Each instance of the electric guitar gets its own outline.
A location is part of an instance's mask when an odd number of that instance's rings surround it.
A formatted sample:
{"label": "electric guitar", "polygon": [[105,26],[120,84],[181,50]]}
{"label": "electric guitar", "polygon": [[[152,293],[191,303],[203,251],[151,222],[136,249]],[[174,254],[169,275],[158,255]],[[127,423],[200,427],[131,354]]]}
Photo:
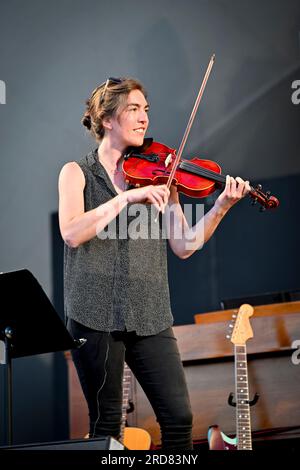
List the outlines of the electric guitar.
{"label": "electric guitar", "polygon": [[208,433],[208,441],[210,450],[252,450],[251,420],[250,419],[250,406],[256,403],[258,396],[256,393],[253,400],[249,402],[249,390],[248,383],[247,362],[246,341],[253,337],[253,332],[248,318],[253,315],[254,310],[252,306],[244,303],[239,309],[235,322],[235,325],[231,324],[230,327],[233,328],[232,334],[227,336],[234,345],[235,371],[235,395],[236,401],[234,404],[232,393],[229,397],[229,404],[236,407],[236,438],[230,438],[221,431],[218,425],[210,426]]}
{"label": "electric guitar", "polygon": [[132,387],[132,373],[126,363],[124,363],[123,386],[122,414],[121,432],[121,436],[120,440],[127,449],[132,450],[149,450],[151,446],[151,437],[148,432],[142,429],[134,427],[130,427],[126,426],[127,417],[127,413]]}

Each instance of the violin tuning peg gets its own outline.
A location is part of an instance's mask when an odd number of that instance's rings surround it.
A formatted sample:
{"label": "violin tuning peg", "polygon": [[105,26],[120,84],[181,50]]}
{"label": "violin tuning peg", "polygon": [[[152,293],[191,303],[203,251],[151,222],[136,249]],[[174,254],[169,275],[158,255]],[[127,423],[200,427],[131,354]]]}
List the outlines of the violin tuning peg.
{"label": "violin tuning peg", "polygon": [[129,184],[129,180],[127,178],[125,181],[126,184]]}
{"label": "violin tuning peg", "polygon": [[256,190],[261,191],[262,189],[262,185],[260,184],[258,184],[256,188]]}
{"label": "violin tuning peg", "polygon": [[271,195],[271,191],[267,191],[266,193],[266,197],[269,199]]}
{"label": "violin tuning peg", "polygon": [[141,187],[140,186],[140,184],[138,183],[134,186],[137,188]]}
{"label": "violin tuning peg", "polygon": [[261,206],[259,210],[261,211],[259,212],[263,212],[267,209],[263,206]]}
{"label": "violin tuning peg", "polygon": [[256,198],[252,200],[251,205],[253,206],[257,204],[257,198]]}

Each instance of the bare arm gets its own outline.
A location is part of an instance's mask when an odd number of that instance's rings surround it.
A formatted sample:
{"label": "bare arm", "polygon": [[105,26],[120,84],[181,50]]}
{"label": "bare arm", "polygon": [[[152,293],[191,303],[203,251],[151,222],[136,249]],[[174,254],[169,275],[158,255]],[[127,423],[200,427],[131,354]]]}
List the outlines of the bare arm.
{"label": "bare arm", "polygon": [[66,244],[73,248],[77,247],[81,244],[94,238],[98,232],[105,228],[119,213],[127,204],[125,193],[120,194],[99,207],[84,213],[84,197],[85,177],[79,165],[75,162],[68,162],[62,169],[59,176],[59,222],[61,234]]}
{"label": "bare arm", "polygon": [[167,201],[168,191],[164,185],[160,186],[149,186],[142,188],[128,190],[116,196],[107,202],[89,211],[84,212],[84,197],[85,177],[79,165],[75,162],[68,162],[62,169],[59,176],[59,224],[62,237],[67,245],[74,248],[92,239],[114,219],[129,202],[136,202],[153,203],[159,211],[163,208]]}
{"label": "bare arm", "polygon": [[[239,177],[235,179],[227,175],[225,188],[216,201],[212,209],[208,212],[199,221],[194,227],[189,227],[181,207],[176,189],[171,186],[171,193],[167,210],[172,211],[175,216],[166,218],[169,242],[172,250],[178,257],[185,259],[189,257],[197,250],[202,248],[204,244],[208,241],[215,231],[221,221],[230,208],[250,191],[249,181],[244,181]],[[179,239],[178,234],[182,234]],[[173,236],[177,233],[177,237]]]}

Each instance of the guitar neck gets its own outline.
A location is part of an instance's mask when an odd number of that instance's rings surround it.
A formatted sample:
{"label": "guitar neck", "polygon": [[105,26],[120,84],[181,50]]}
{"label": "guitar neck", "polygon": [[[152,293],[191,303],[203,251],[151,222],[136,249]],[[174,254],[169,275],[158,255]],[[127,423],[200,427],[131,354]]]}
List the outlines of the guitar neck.
{"label": "guitar neck", "polygon": [[126,425],[127,415],[127,411],[130,397],[132,376],[131,371],[125,362],[124,361],[123,382],[122,407],[122,411],[121,432],[121,442],[124,442],[124,430]]}
{"label": "guitar neck", "polygon": [[246,344],[240,345],[234,344],[235,360],[235,386],[236,408],[236,418],[237,442],[238,450],[252,450],[251,422],[250,415],[249,394],[248,377]]}

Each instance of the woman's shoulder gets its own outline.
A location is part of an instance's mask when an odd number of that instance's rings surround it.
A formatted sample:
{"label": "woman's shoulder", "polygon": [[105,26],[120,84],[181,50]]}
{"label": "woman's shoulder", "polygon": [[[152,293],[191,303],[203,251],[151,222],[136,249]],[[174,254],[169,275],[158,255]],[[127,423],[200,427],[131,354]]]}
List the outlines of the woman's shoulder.
{"label": "woman's shoulder", "polygon": [[70,162],[66,162],[61,169],[61,173],[74,175],[78,174],[78,175],[82,173],[80,162],[74,161],[68,161]]}
{"label": "woman's shoulder", "polygon": [[74,183],[75,182],[81,183],[84,187],[85,183],[85,175],[83,170],[79,164],[79,162],[74,161],[70,161],[66,163],[65,163],[61,169],[59,176],[59,182],[68,184],[70,182]]}
{"label": "woman's shoulder", "polygon": [[87,170],[93,165],[95,160],[94,154],[95,150],[91,151],[86,155],[82,157],[76,161],[72,161],[66,162],[63,166],[61,170],[61,173],[65,174],[69,174],[72,176],[81,175],[86,176]]}

